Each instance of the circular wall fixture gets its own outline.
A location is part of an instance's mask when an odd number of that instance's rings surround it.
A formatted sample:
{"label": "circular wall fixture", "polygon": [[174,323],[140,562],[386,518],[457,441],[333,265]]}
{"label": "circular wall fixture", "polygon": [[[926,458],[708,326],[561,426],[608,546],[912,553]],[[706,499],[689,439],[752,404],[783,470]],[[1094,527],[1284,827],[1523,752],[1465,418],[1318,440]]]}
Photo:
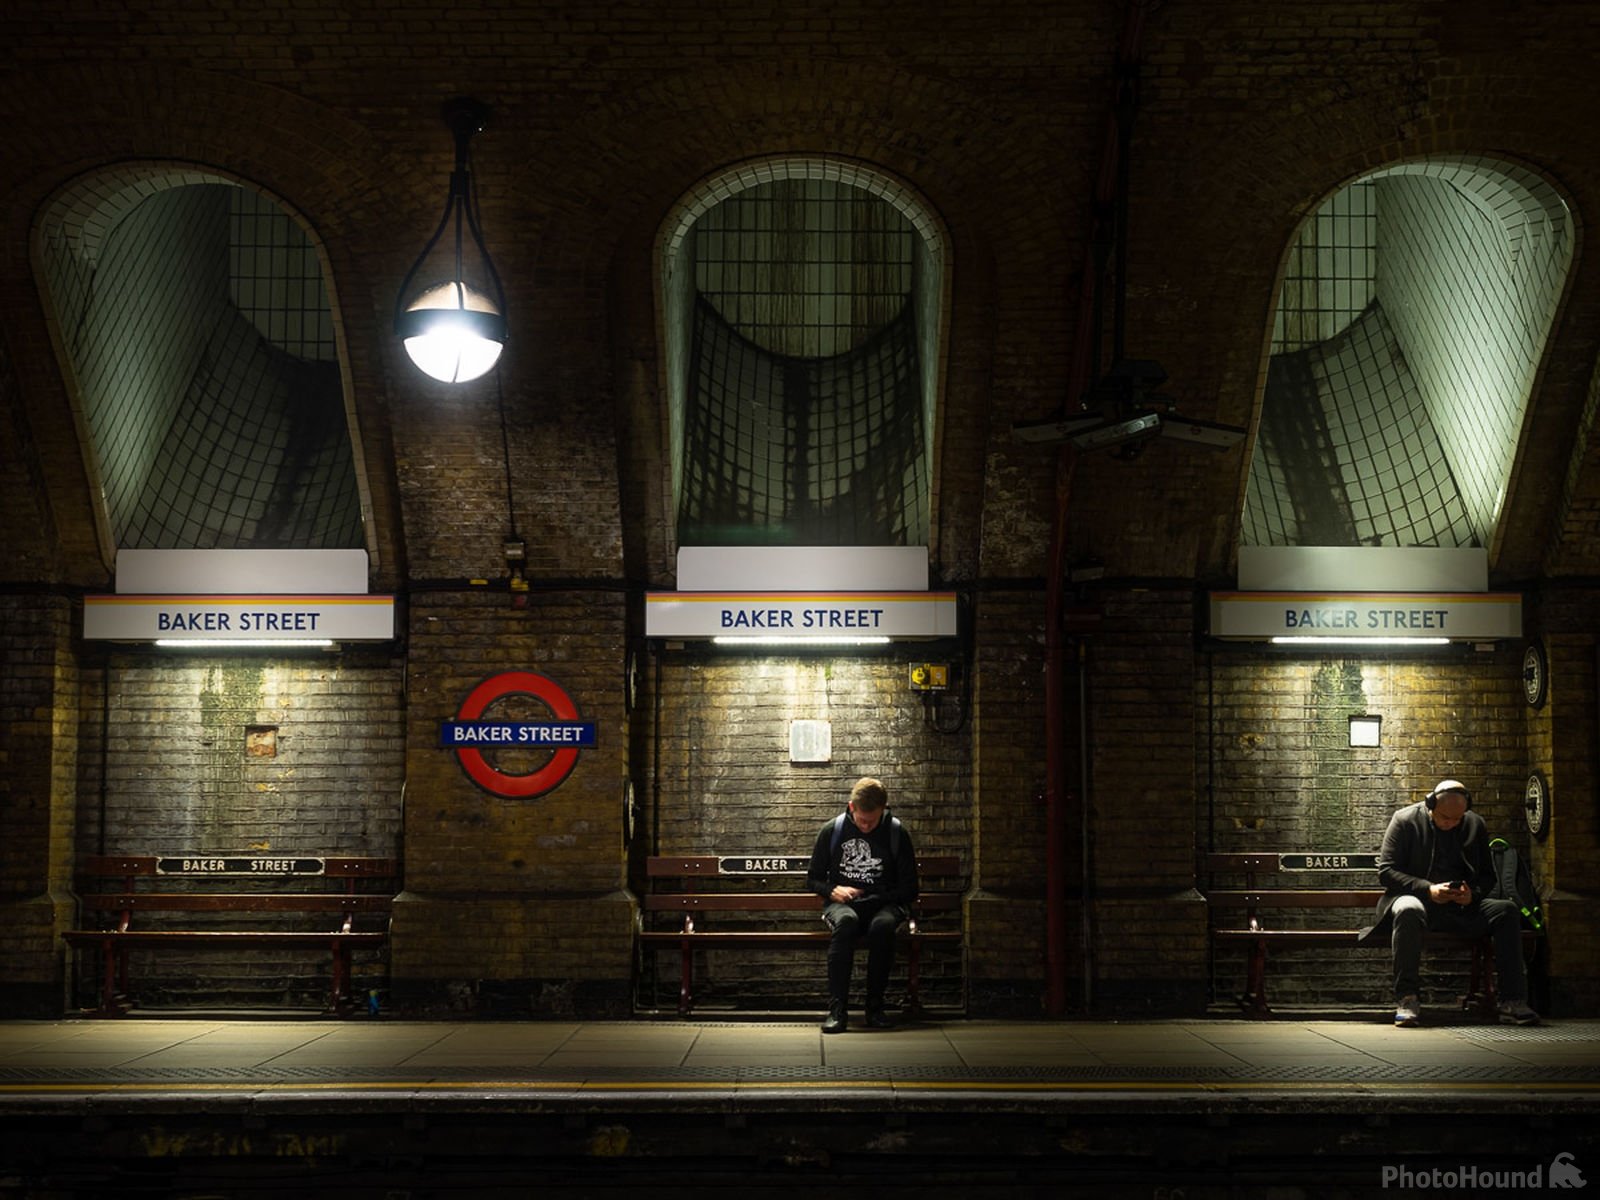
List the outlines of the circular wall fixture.
{"label": "circular wall fixture", "polygon": [[1525,648],[1522,664],[1522,679],[1525,699],[1529,706],[1536,709],[1542,707],[1547,697],[1549,674],[1547,655],[1540,641],[1534,640]]}
{"label": "circular wall fixture", "polygon": [[1523,804],[1525,820],[1530,833],[1536,839],[1541,840],[1547,835],[1551,813],[1551,798],[1547,780],[1540,771],[1534,770],[1528,777],[1525,787]]}

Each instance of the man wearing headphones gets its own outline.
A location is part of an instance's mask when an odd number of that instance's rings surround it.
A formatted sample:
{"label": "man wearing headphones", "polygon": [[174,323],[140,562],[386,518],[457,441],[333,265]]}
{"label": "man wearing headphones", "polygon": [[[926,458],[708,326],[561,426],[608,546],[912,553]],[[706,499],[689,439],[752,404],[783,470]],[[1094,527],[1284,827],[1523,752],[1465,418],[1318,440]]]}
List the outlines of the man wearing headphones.
{"label": "man wearing headphones", "polygon": [[1520,941],[1520,913],[1512,901],[1481,896],[1494,882],[1485,821],[1472,810],[1467,786],[1452,778],[1441,781],[1423,801],[1400,809],[1391,816],[1378,859],[1379,880],[1386,890],[1377,907],[1377,922],[1362,938],[1380,932],[1385,921],[1391,922],[1397,1026],[1414,1026],[1420,1022],[1419,977],[1424,933],[1429,930],[1492,938],[1495,955],[1500,1021],[1521,1025],[1537,1024],[1540,1018],[1527,1004],[1527,982]]}

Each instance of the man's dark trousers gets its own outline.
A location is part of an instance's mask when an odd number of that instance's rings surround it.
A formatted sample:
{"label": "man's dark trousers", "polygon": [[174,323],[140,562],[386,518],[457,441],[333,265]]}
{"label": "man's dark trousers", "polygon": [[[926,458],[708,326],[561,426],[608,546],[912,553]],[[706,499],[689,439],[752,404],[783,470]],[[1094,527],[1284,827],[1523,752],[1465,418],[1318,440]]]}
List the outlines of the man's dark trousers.
{"label": "man's dark trousers", "polygon": [[828,902],[824,908],[824,918],[833,930],[828,952],[828,982],[830,1002],[840,1006],[847,1005],[855,948],[858,940],[864,936],[868,950],[866,999],[868,1008],[881,1006],[893,961],[895,931],[902,918],[899,908],[880,896],[852,902]]}

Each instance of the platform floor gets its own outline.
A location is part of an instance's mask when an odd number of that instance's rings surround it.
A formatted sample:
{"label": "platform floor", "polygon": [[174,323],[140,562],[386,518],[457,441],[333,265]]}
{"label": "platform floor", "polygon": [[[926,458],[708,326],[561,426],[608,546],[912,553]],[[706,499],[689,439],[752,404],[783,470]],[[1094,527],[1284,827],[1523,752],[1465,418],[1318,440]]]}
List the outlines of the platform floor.
{"label": "platform floor", "polygon": [[1053,1196],[1326,1197],[1411,1193],[1501,1194],[1571,1167],[1600,1186],[1600,1021],[1556,1021],[1534,1029],[1492,1025],[1444,1014],[1423,1028],[1399,1029],[1377,1014],[1351,1020],[933,1021],[825,1037],[814,1022],[713,1020],[466,1022],[356,1019],[122,1018],[0,1023],[0,1197],[134,1195],[415,1197],[633,1194],[649,1178],[651,1200],[678,1195],[801,1195],[828,1181],[870,1185],[878,1195]]}

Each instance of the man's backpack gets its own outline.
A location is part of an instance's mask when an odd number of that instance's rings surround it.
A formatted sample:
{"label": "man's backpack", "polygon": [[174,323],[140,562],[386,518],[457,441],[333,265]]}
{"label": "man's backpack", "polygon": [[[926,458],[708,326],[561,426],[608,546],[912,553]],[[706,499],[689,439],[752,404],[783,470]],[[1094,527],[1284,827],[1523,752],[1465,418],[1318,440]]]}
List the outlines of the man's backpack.
{"label": "man's backpack", "polygon": [[[836,854],[843,839],[845,823],[848,816],[848,810],[839,814],[834,821],[830,845],[830,855]],[[889,823],[891,856],[898,857],[903,836],[900,821],[891,815],[886,814]]]}
{"label": "man's backpack", "polygon": [[1525,926],[1539,933],[1544,933],[1544,922],[1538,894],[1528,867],[1515,850],[1504,838],[1494,838],[1489,843],[1494,882],[1488,894],[1490,898],[1509,899],[1518,905]]}

